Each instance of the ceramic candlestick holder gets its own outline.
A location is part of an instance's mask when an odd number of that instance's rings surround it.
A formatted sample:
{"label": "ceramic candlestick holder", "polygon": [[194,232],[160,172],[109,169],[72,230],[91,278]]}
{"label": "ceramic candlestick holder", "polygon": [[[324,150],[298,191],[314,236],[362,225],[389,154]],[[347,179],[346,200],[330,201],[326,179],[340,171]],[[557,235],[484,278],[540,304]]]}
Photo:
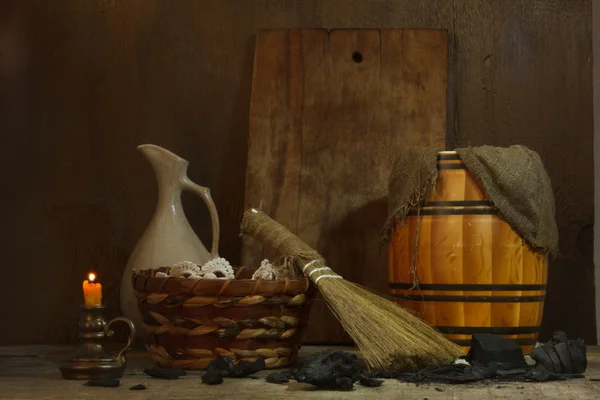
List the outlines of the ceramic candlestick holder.
{"label": "ceramic candlestick holder", "polygon": [[[105,305],[91,306],[82,305],[80,308],[79,335],[82,344],[80,349],[70,356],[59,368],[64,379],[86,380],[107,379],[117,379],[123,376],[126,364],[125,354],[131,347],[135,334],[135,328],[132,321],[124,317],[117,317],[106,323],[104,316]],[[127,345],[115,357],[106,352],[103,346],[105,336],[111,336],[115,333],[109,327],[116,322],[123,322],[129,325],[130,331]]]}

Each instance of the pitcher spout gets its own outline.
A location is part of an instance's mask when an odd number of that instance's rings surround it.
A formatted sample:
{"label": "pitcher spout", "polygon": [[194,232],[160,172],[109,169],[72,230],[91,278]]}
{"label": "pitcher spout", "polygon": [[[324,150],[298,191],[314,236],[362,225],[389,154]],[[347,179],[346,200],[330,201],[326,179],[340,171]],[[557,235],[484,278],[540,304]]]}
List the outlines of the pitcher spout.
{"label": "pitcher spout", "polygon": [[173,153],[159,146],[151,144],[141,144],[137,148],[146,158],[152,166],[156,174],[159,186],[170,181],[184,182],[187,178],[188,161]]}
{"label": "pitcher spout", "polygon": [[157,162],[161,164],[169,164],[167,163],[187,165],[188,161],[169,151],[159,146],[151,144],[143,144],[136,147],[151,163]]}

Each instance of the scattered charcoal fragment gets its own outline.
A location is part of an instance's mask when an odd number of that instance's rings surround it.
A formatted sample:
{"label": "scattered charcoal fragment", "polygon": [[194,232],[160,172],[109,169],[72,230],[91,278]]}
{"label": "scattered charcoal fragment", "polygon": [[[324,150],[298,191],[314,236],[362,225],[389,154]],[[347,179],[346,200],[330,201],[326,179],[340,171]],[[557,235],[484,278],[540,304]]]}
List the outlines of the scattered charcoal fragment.
{"label": "scattered charcoal fragment", "polygon": [[564,332],[558,331],[553,334],[552,339],[546,343],[534,349],[530,355],[533,360],[536,361],[536,365],[543,365],[546,370],[549,374],[554,374],[575,375],[584,373],[587,367],[586,345],[583,340],[579,339],[575,340],[569,340]]}
{"label": "scattered charcoal fragment", "polygon": [[567,346],[565,342],[563,342],[556,344],[555,349],[559,359],[563,367],[563,372],[566,374],[572,374],[572,366],[571,357]]}
{"label": "scattered charcoal fragment", "polygon": [[220,357],[210,363],[218,369],[218,370],[224,373],[229,377],[236,378],[246,377],[262,370],[266,367],[264,359],[258,358],[253,362],[245,360],[239,361],[237,365],[228,357]]}
{"label": "scattered charcoal fragment", "polygon": [[247,377],[253,379],[260,379],[257,377],[252,377],[251,375],[262,370],[266,367],[264,359],[258,358],[253,362],[245,360],[239,361],[237,365],[228,357],[222,356],[212,361],[209,365],[206,372],[202,377],[203,382],[210,385],[221,384],[224,376],[235,378],[242,378]]}
{"label": "scattered charcoal fragment", "polygon": [[522,375],[526,373],[528,371],[525,369],[515,369],[513,370],[500,370],[496,371],[496,375],[503,378],[510,377],[517,377]]}
{"label": "scattered charcoal fragment", "polygon": [[219,384],[223,383],[223,375],[217,364],[214,361],[209,364],[205,374],[201,378],[202,382],[206,384],[213,385]]}
{"label": "scattered charcoal fragment", "polygon": [[496,367],[499,369],[514,369],[523,368],[527,366],[521,347],[515,341],[507,339],[497,335],[491,334],[473,334],[470,349],[466,359],[472,366],[479,366]]}
{"label": "scattered charcoal fragment", "polygon": [[214,360],[209,364],[209,368],[211,365],[219,371],[224,372],[228,372],[235,370],[235,365],[231,359],[231,358],[225,356],[221,356]]}
{"label": "scattered charcoal fragment", "polygon": [[148,388],[143,384],[138,384],[129,388],[129,390],[145,390]]}
{"label": "scattered charcoal fragment", "polygon": [[589,381],[596,382],[600,382],[600,378],[589,378]]}
{"label": "scattered charcoal fragment", "polygon": [[338,389],[345,391],[352,391],[355,389],[354,386],[354,380],[349,377],[343,376],[341,377],[336,377],[335,380],[336,385]]}
{"label": "scattered charcoal fragment", "polygon": [[186,376],[186,371],[182,369],[174,368],[151,367],[143,370],[145,374],[156,378],[165,379],[177,379],[182,376]]}
{"label": "scattered charcoal fragment", "polygon": [[495,387],[497,388],[495,389],[502,389],[506,386],[499,385]]}
{"label": "scattered charcoal fragment", "polygon": [[258,358],[253,362],[248,361],[244,360],[239,361],[237,365],[235,365],[233,370],[229,371],[229,375],[227,376],[234,377],[244,377],[255,373],[265,369],[266,365],[264,359]]}
{"label": "scattered charcoal fragment", "polygon": [[293,371],[289,370],[290,371],[276,372],[270,374],[265,378],[267,382],[271,383],[280,384],[289,383],[290,379],[294,379],[295,375]]}
{"label": "scattered charcoal fragment", "polygon": [[384,381],[370,377],[365,374],[361,374],[360,378],[359,379],[360,385],[367,387],[378,387],[382,385]]}
{"label": "scattered charcoal fragment", "polygon": [[524,375],[525,379],[528,380],[540,382],[549,380],[550,376],[544,365],[540,364],[538,364]]}
{"label": "scattered charcoal fragment", "polygon": [[[356,382],[364,386],[373,387],[380,386],[383,382],[379,379],[395,379],[417,385],[438,383],[453,384],[466,384],[485,380],[491,386],[495,384],[509,382],[540,382],[582,378],[587,365],[586,348],[582,340],[568,340],[563,332],[556,332],[549,342],[538,347],[530,355],[537,365],[531,366],[526,363],[521,348],[516,342],[497,335],[479,334],[473,335],[471,350],[467,358],[470,364],[460,363],[426,367],[416,372],[384,371],[360,371],[360,365],[355,355],[340,351],[326,350],[306,358],[298,369],[272,373],[266,377],[266,381],[272,383],[288,383],[291,379],[301,383],[308,383],[323,389],[352,391]],[[507,387],[498,384],[498,389]],[[441,388],[434,387],[438,391],[445,391]],[[599,377],[590,381],[600,381]],[[523,385],[518,389],[526,389]]]}
{"label": "scattered charcoal fragment", "polygon": [[497,371],[496,367],[487,367],[483,366],[473,367],[469,365],[459,364],[451,364],[435,368],[428,368],[421,371],[417,374],[425,378],[425,381],[433,382],[456,383],[467,383],[479,381],[494,377]]}
{"label": "scattered charcoal fragment", "polygon": [[553,368],[547,371],[549,371],[557,373],[561,373],[563,372],[563,368],[560,359],[557,354],[555,348],[549,348],[545,350],[547,351],[552,362]]}
{"label": "scattered charcoal fragment", "polygon": [[547,370],[553,370],[554,368],[552,361],[549,355],[543,346],[541,346],[536,348],[530,353],[530,357],[535,361],[536,361],[536,365],[539,364],[543,365]]}
{"label": "scattered charcoal fragment", "polygon": [[310,357],[297,371],[295,377],[296,381],[302,383],[308,383],[323,389],[341,390],[350,391],[354,389],[354,383],[361,377],[360,365],[357,355],[341,351],[326,350]]}
{"label": "scattered charcoal fragment", "polygon": [[362,375],[368,377],[372,378],[391,379],[397,379],[400,375],[401,377],[402,373],[391,371],[374,371],[372,372],[363,372]]}
{"label": "scattered charcoal fragment", "polygon": [[391,371],[362,372],[363,375],[371,378],[388,379],[396,379],[405,382],[419,384],[417,383],[426,379],[420,372],[426,372],[432,370],[431,368],[427,368],[422,370],[417,373],[411,373]]}
{"label": "scattered charcoal fragment", "polygon": [[576,379],[580,379],[585,377],[585,375],[583,374],[561,374],[549,373],[550,379],[548,380],[559,380]]}
{"label": "scattered charcoal fragment", "polygon": [[576,373],[585,373],[587,366],[587,349],[585,343],[581,338],[576,340],[568,340],[567,345],[571,357],[573,372]]}
{"label": "scattered charcoal fragment", "polygon": [[566,342],[568,339],[566,333],[562,331],[557,331],[553,333],[553,336],[552,341],[554,341],[556,343]]}
{"label": "scattered charcoal fragment", "polygon": [[119,379],[98,379],[94,380],[91,380],[85,383],[86,386],[97,387],[117,387],[121,384],[120,383]]}

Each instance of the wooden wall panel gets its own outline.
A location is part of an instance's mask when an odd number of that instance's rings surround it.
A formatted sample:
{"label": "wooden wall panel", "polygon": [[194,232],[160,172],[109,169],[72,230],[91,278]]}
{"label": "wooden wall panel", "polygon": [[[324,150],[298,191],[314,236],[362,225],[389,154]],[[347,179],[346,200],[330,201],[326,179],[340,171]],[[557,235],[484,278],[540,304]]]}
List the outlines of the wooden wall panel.
{"label": "wooden wall panel", "polygon": [[541,340],[548,340],[555,329],[562,329],[570,335],[582,337],[591,342],[595,341],[595,328],[593,240],[594,206],[593,160],[592,59],[591,1],[555,1],[541,2],[519,0],[496,2],[483,2],[477,7],[469,7],[466,2],[456,2],[455,88],[456,122],[454,138],[461,146],[487,144],[501,146],[524,144],[539,153],[552,180],[556,200],[561,254],[550,262],[549,281],[541,336]]}
{"label": "wooden wall panel", "polygon": [[[240,258],[239,219],[242,213],[254,34],[260,29],[297,27],[318,28],[447,28],[452,38],[449,113],[452,139],[461,144],[508,144],[519,141],[541,152],[557,190],[562,256],[553,262],[544,328],[545,335],[558,327],[592,342],[595,337],[593,310],[593,266],[591,252],[591,225],[593,221],[592,167],[591,0],[516,1],[310,0],[283,3],[264,0],[181,0],[174,2],[155,0],[56,0],[0,1],[0,181],[3,187],[0,205],[4,218],[1,232],[2,276],[0,283],[1,321],[12,328],[0,331],[0,344],[55,343],[76,341],[76,309],[81,300],[80,283],[85,272],[94,267],[104,279],[106,302],[116,314],[118,279],[129,254],[152,214],[156,198],[153,171],[135,150],[135,145],[146,142],[164,146],[190,160],[189,174],[193,180],[212,189],[222,222],[221,254],[235,262]],[[183,198],[187,214],[204,241],[210,241],[209,217],[204,207],[187,196]]]}

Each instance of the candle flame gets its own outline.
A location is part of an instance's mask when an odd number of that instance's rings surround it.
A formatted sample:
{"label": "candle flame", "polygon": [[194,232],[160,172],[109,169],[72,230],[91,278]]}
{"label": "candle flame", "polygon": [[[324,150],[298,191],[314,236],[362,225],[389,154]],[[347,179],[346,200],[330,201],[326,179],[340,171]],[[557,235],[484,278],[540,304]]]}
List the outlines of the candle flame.
{"label": "candle flame", "polygon": [[89,282],[93,282],[94,281],[96,277],[95,274],[91,273],[89,275]]}

